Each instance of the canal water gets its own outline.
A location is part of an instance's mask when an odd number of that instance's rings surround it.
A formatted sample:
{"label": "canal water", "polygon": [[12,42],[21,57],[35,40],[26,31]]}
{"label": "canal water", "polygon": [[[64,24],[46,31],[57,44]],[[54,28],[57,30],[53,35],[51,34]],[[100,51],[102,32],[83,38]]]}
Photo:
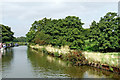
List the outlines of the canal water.
{"label": "canal water", "polygon": [[59,58],[55,58],[51,56],[45,54],[41,52],[38,52],[32,49],[27,47],[28,46],[20,46],[18,47],[8,48],[2,55],[2,78],[120,78],[120,75],[107,71],[95,68],[88,66],[73,66],[64,61],[60,60]]}

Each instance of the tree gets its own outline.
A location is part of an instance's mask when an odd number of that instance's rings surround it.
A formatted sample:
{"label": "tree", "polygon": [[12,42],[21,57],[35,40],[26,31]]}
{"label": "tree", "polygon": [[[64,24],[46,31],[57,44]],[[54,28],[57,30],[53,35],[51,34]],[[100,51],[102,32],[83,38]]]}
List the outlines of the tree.
{"label": "tree", "polygon": [[[34,42],[39,39],[39,40],[43,40],[48,44],[50,44],[54,46],[58,46],[69,45],[71,47],[76,47],[76,48],[78,47],[82,49],[82,47],[84,44],[84,40],[82,34],[83,29],[82,26],[84,23],[81,22],[81,18],[80,20],[79,17],[73,16],[69,16],[64,19],[53,19],[49,18],[51,19],[43,18],[42,20],[36,21],[33,23],[31,28],[29,32],[26,34],[27,38],[29,41],[30,42],[34,41]],[[51,38],[48,40],[45,39],[49,37],[45,37],[48,35],[50,35],[48,36]],[[42,36],[43,34],[44,36]],[[43,38],[44,37],[46,38]]]}
{"label": "tree", "polygon": [[51,38],[49,34],[46,34],[42,32],[37,32],[35,37],[32,42],[33,42],[40,45],[44,45],[49,44],[49,43],[51,39]]}
{"label": "tree", "polygon": [[90,35],[90,28],[85,28],[87,29],[83,29],[82,33],[82,37],[83,36],[85,40],[88,40]]}
{"label": "tree", "polygon": [[119,26],[118,22],[120,18],[117,16],[117,13],[108,12],[103,18],[102,17],[98,23],[97,24],[94,20],[92,23],[90,29],[91,29],[91,33],[90,40],[91,38],[93,43],[94,41],[96,49],[100,50],[98,51],[106,52],[115,51],[119,51],[120,49],[120,36],[119,38],[120,34],[120,30],[118,24]]}
{"label": "tree", "polygon": [[2,42],[4,42],[13,41],[14,37],[13,35],[15,34],[12,32],[10,27],[0,24],[0,25],[2,28]]}
{"label": "tree", "polygon": [[2,26],[0,26],[0,42],[2,42]]}
{"label": "tree", "polygon": [[22,37],[15,37],[13,41],[16,42],[26,42],[26,37],[20,36]]}
{"label": "tree", "polygon": [[28,42],[32,42],[33,38],[34,40],[35,34],[36,32],[34,30],[30,30],[26,35],[27,40]]}

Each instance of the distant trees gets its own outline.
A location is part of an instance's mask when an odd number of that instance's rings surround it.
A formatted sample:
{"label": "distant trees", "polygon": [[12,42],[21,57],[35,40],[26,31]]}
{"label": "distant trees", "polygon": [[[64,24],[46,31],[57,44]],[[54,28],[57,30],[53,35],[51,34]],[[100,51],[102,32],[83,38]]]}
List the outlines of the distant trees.
{"label": "distant trees", "polygon": [[13,35],[15,34],[12,32],[10,27],[0,24],[0,28],[2,29],[1,33],[2,31],[1,36],[2,36],[1,39],[2,37],[2,42],[4,42],[13,41],[14,37]]}
{"label": "distant trees", "polygon": [[113,13],[109,12],[103,17],[101,17],[100,21],[98,23],[94,21],[92,23],[90,27],[91,31],[90,30],[91,34],[90,36],[89,36],[92,41],[93,43],[94,41],[95,46],[94,44],[94,49],[96,49],[96,51],[110,52],[111,51],[120,51],[120,25],[119,23],[120,17],[118,17],[117,13]]}
{"label": "distant trees", "polygon": [[15,37],[13,41],[14,42],[26,42],[26,37],[20,36],[22,37]]}

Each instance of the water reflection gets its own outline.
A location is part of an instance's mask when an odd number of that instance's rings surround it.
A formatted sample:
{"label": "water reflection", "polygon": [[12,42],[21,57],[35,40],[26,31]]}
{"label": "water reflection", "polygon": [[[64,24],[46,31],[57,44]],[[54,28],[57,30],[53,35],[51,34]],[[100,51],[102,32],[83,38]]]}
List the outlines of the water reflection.
{"label": "water reflection", "polygon": [[[9,71],[11,69],[11,65],[13,58],[14,55],[13,52],[12,48],[8,48],[2,52],[2,71],[4,72],[5,71]],[[6,77],[6,75],[2,74],[2,77]]]}
{"label": "water reflection", "polygon": [[60,77],[65,77],[80,78],[119,78],[120,76],[111,72],[110,72],[103,70],[95,68],[88,66],[83,66],[77,67],[79,66],[73,66],[69,64],[64,61],[60,60],[59,58],[55,58],[51,56],[47,55],[43,55],[45,54],[41,52],[37,52],[34,50],[28,49],[28,57],[31,63],[35,73],[38,74],[42,72],[46,73],[45,76]]}
{"label": "water reflection", "polygon": [[[14,56],[12,48],[9,48],[5,50],[2,54],[2,67],[5,68],[11,65],[13,57]],[[3,70],[4,70],[4,69],[3,68]]]}
{"label": "water reflection", "polygon": [[95,68],[86,66],[76,67],[78,66],[73,66],[62,60],[61,59],[52,57],[53,56],[45,55],[44,53],[37,51],[36,51],[32,49],[26,47],[28,46],[18,46],[20,47],[15,47],[7,49],[5,53],[1,53],[3,54],[1,59],[0,60],[2,59],[2,70],[3,72],[2,77],[5,78],[116,78],[120,77],[118,75],[111,72],[110,72]]}
{"label": "water reflection", "polygon": [[57,64],[55,64],[57,63],[53,61],[56,61],[55,58],[51,58],[50,56],[45,56],[42,52],[41,54],[37,53],[36,52],[31,50],[32,49],[28,49],[28,57],[31,63],[35,73],[36,77],[47,78],[65,78],[69,77],[69,75],[62,72],[62,69],[65,67],[62,67]]}
{"label": "water reflection", "polygon": [[2,69],[3,67],[2,72],[3,70],[2,74],[2,77],[5,78],[36,78],[32,75],[31,71],[32,72],[31,66],[28,60],[27,59],[27,46],[21,46],[17,47],[9,48],[6,52],[2,57]]}

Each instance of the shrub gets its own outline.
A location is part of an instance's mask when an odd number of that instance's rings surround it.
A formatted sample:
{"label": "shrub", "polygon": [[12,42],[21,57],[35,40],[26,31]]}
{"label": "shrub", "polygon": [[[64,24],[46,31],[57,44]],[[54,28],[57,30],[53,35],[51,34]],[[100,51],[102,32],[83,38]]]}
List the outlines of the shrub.
{"label": "shrub", "polygon": [[64,57],[67,59],[64,59],[70,61],[75,65],[80,65],[87,64],[87,61],[81,51],[72,51],[74,52],[70,52],[70,53]]}

